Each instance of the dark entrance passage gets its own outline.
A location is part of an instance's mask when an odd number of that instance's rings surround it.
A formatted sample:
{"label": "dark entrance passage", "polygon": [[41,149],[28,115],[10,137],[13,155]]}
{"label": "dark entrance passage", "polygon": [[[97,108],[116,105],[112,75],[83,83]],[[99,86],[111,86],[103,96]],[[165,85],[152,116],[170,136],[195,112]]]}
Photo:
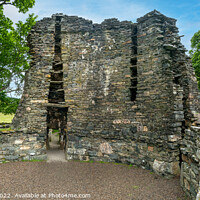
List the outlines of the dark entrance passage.
{"label": "dark entrance passage", "polygon": [[[56,149],[64,150],[66,149],[67,133],[67,114],[68,108],[66,107],[59,107],[63,105],[57,105],[57,107],[47,107],[47,138],[46,143],[47,149]],[[56,146],[55,144],[57,144],[57,148]]]}

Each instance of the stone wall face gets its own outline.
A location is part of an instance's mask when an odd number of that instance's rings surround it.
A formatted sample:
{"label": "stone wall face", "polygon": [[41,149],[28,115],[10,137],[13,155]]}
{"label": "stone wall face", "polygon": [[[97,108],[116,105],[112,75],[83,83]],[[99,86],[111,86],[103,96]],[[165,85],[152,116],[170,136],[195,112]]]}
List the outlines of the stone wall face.
{"label": "stone wall face", "polygon": [[[72,52],[70,57],[68,58],[72,64],[65,64],[71,68],[65,70],[69,74],[65,81],[66,85],[72,89],[66,92],[66,101],[71,101],[72,105],[68,113],[69,134],[67,154],[67,159],[88,159],[130,163],[144,166],[146,168],[153,168],[160,174],[169,175],[179,173],[179,156],[180,152],[178,142],[181,138],[181,128],[177,132],[176,123],[180,126],[182,125],[181,121],[175,120],[173,92],[173,75],[170,67],[163,69],[163,53],[168,60],[170,54],[163,47],[165,41],[157,38],[166,36],[161,33],[162,29],[167,32],[169,28],[166,21],[168,20],[170,25],[175,25],[175,20],[161,16],[159,27],[157,21],[159,20],[157,15],[152,14],[152,16],[147,16],[138,20],[138,24],[130,24],[124,31],[124,26],[118,22],[112,20],[103,22],[103,24],[107,23],[106,29],[112,30],[105,30],[104,26],[96,33],[98,37],[93,36],[92,30],[86,34],[88,38],[84,38],[81,32],[82,39],[73,37],[77,44],[68,42],[68,52]],[[131,101],[130,92],[132,73],[136,73],[137,85],[137,92],[135,101]],[[79,71],[85,71],[85,67],[77,71],[78,67],[85,64],[90,69],[86,69],[88,75]],[[117,22],[119,24],[117,30],[112,26]],[[177,104],[182,101],[181,96],[177,97]],[[91,41],[100,44],[95,46],[89,43]],[[96,51],[90,51],[91,47],[96,49]],[[69,96],[72,91],[76,91],[72,94],[69,100]],[[81,80],[81,75],[86,76]],[[104,59],[108,55],[109,60]],[[83,92],[79,89],[83,86]],[[99,53],[98,59],[95,55]],[[135,49],[134,42],[137,44]],[[85,45],[83,41],[87,41]],[[74,52],[78,56],[73,55]],[[89,56],[92,52],[93,56]],[[183,120],[183,117],[178,120]]]}
{"label": "stone wall face", "polygon": [[[123,139],[125,139],[123,135],[127,137],[131,137],[130,124],[135,121],[133,116],[130,115],[131,110],[129,88],[131,84],[130,77],[130,69],[131,65],[130,61],[132,50],[132,30],[135,25],[130,22],[120,22],[115,19],[106,20],[100,25],[93,25],[89,22],[79,18],[75,18],[73,24],[81,24],[76,29],[64,18],[62,23],[63,45],[63,51],[62,58],[64,65],[64,73],[65,101],[69,105],[68,116],[68,140],[67,159],[88,159],[112,161],[118,161],[122,159],[129,159],[127,154],[117,155],[122,148],[121,145],[125,146]],[[103,155],[98,147],[106,142],[106,146],[113,145],[111,153]],[[95,140],[96,144],[91,141]],[[86,152],[81,154],[78,152]],[[88,27],[88,29],[83,28]]]}
{"label": "stone wall face", "polygon": [[27,73],[24,91],[18,110],[13,121],[14,128],[40,135],[44,142],[46,133],[51,121],[55,120],[55,115],[48,121],[49,116],[57,109],[63,109],[67,120],[63,122],[67,131],[66,159],[71,160],[89,160],[115,162],[120,162],[137,165],[148,169],[152,169],[157,173],[168,177],[181,175],[181,184],[186,192],[194,199],[198,192],[200,160],[200,132],[198,127],[199,113],[199,95],[194,72],[189,59],[185,54],[185,49],[181,43],[175,19],[169,18],[156,11],[153,11],[138,19],[136,24],[126,21],[121,22],[114,18],[106,20],[100,24],[94,24],[90,21],[79,17],[57,14],[38,22],[30,34],[29,41],[33,58],[30,70]]}
{"label": "stone wall face", "polygon": [[34,133],[30,133],[18,131],[3,131],[1,132],[0,133],[0,162],[11,161],[33,160],[46,160],[46,149],[44,141],[44,137],[39,135],[38,133],[32,134]]}
{"label": "stone wall face", "polygon": [[181,130],[177,127],[181,125],[183,117],[177,116],[183,112],[176,111],[174,104],[182,104],[181,99],[181,94],[174,94],[173,87],[174,86],[173,79],[172,65],[169,63],[171,59],[170,56],[170,52],[165,49],[167,42],[166,40],[170,31],[175,24],[175,20],[164,16],[156,12],[152,12],[138,19],[138,26],[137,43],[138,53],[137,57],[138,73],[138,88],[141,88],[140,92],[137,99],[138,105],[139,119],[143,125],[143,127],[147,127],[140,136],[143,141],[148,144],[149,148],[148,159],[152,168],[159,174],[167,175],[174,174],[179,174],[179,141],[181,138]]}
{"label": "stone wall face", "polygon": [[[193,126],[185,130],[185,135],[183,139],[181,149],[182,155],[181,174],[181,185],[186,193],[194,199],[199,191],[200,192],[199,188],[200,178],[200,145],[199,147],[200,141],[200,128],[195,126]],[[199,200],[198,197],[197,200]]]}
{"label": "stone wall face", "polygon": [[18,109],[15,116],[13,120],[13,126],[17,129],[22,128],[27,128],[30,132],[41,133],[45,134],[47,125],[46,124],[46,115],[47,111],[45,105],[43,104],[48,103],[48,99],[50,80],[50,71],[52,68],[52,64],[54,53],[54,36],[55,20],[50,18],[46,18],[37,23],[37,24],[32,30],[29,36],[30,52],[32,56],[32,60],[31,65],[32,66],[26,74],[24,90]]}

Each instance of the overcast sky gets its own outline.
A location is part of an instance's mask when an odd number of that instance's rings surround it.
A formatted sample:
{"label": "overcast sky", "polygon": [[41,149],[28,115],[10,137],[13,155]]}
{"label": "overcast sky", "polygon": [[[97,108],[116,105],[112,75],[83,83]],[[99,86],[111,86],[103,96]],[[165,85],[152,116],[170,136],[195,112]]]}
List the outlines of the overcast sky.
{"label": "overcast sky", "polygon": [[[194,33],[200,29],[200,0],[135,0],[36,0],[35,6],[28,12],[38,15],[38,20],[44,17],[49,17],[53,14],[58,13],[63,13],[67,15],[75,15],[89,19],[97,23],[103,22],[102,21],[107,18],[117,18],[120,20],[129,20],[136,23],[136,19],[151,11],[155,9],[159,11],[168,17],[172,17],[177,19],[177,25],[179,29],[181,35],[186,35],[182,39],[183,43],[187,49],[190,49],[190,40]],[[16,22],[16,21],[20,20],[24,21],[27,15],[19,14],[17,9],[13,7],[9,6],[5,6],[5,14]]]}

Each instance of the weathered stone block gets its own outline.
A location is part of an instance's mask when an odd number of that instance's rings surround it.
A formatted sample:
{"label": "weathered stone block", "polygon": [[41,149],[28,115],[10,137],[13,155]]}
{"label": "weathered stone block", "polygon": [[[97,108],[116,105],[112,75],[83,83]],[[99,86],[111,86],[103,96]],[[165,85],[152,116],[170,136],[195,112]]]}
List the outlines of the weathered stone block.
{"label": "weathered stone block", "polygon": [[148,151],[153,151],[154,149],[154,147],[150,146],[148,146]]}
{"label": "weathered stone block", "polygon": [[0,155],[5,155],[6,153],[6,151],[0,151]]}
{"label": "weathered stone block", "polygon": [[20,150],[29,150],[31,147],[30,146],[26,146],[24,145],[20,147]]}
{"label": "weathered stone block", "polygon": [[4,155],[0,155],[0,159],[3,159],[7,156]]}
{"label": "weathered stone block", "polygon": [[25,140],[17,139],[19,140],[15,140],[14,144],[18,145],[23,143],[24,141]]}
{"label": "weathered stone block", "polygon": [[32,142],[33,141],[37,141],[37,137],[29,137],[29,141]]}
{"label": "weathered stone block", "polygon": [[157,160],[155,159],[153,163],[153,169],[157,174],[162,175],[168,177],[174,176],[178,176],[180,175],[180,171],[179,162],[174,162],[170,163],[162,161]]}
{"label": "weathered stone block", "polygon": [[5,159],[8,160],[18,160],[19,156],[11,155],[7,156],[5,156]]}
{"label": "weathered stone block", "polygon": [[198,194],[197,192],[196,200],[200,200],[200,184],[199,182]]}
{"label": "weathered stone block", "polygon": [[102,145],[101,143],[99,147],[101,152],[101,153],[106,154],[112,154],[113,153],[111,145],[108,143],[102,143]]}

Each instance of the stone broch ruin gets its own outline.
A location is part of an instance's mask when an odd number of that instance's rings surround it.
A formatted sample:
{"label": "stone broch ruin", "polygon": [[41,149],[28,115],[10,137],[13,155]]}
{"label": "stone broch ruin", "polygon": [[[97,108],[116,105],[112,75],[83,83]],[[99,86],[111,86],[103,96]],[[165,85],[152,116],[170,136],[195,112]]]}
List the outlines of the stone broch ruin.
{"label": "stone broch ruin", "polygon": [[69,16],[57,13],[50,18],[45,18],[36,24],[29,35],[30,52],[32,56],[31,67],[26,75],[24,90],[17,112],[13,120],[14,131],[5,134],[1,133],[0,142],[0,160],[46,159],[48,133],[50,129],[61,129],[65,143],[65,154],[67,160],[88,160],[126,163],[141,166],[145,168],[154,170],[158,174],[169,177],[180,175],[180,182],[186,193],[193,199],[200,199],[199,185],[200,179],[200,131],[199,120],[200,100],[195,76],[189,57],[185,54],[186,50],[180,41],[175,19],[169,18],[155,10],[136,20],[137,24],[126,20],[121,22],[114,18],[105,20],[100,24],[94,24],[90,21],[76,16]]}

